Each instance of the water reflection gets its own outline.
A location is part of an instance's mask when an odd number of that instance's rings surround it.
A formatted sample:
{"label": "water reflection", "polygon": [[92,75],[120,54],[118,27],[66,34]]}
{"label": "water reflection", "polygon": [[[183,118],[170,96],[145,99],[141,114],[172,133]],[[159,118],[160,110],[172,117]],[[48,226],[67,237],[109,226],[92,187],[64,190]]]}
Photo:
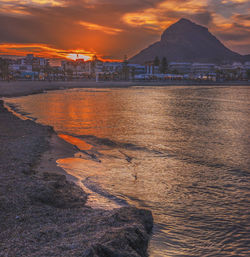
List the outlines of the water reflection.
{"label": "water reflection", "polygon": [[52,125],[63,139],[77,146],[79,151],[74,158],[58,160],[59,165],[71,174],[79,178],[83,186],[90,194],[90,204],[95,205],[99,200],[106,207],[123,205],[127,203],[152,210],[156,222],[155,231],[150,248],[151,256],[246,256],[250,254],[248,243],[249,223],[249,160],[250,144],[249,140],[250,118],[250,89],[246,87],[175,87],[161,88],[141,88],[98,90],[69,90],[8,100],[9,103],[17,104],[22,111],[30,113],[42,123]]}

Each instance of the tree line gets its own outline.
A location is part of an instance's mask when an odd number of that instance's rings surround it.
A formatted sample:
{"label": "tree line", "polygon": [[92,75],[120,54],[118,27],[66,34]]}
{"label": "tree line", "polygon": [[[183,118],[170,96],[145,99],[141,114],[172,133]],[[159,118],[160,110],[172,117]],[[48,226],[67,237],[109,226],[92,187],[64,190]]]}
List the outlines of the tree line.
{"label": "tree line", "polygon": [[8,80],[9,78],[9,65],[8,60],[1,58],[0,59],[0,76],[2,79],[3,80]]}
{"label": "tree line", "polygon": [[154,63],[154,66],[159,67],[160,74],[161,73],[166,74],[168,71],[168,62],[166,57],[164,57],[160,60],[158,56],[156,56],[153,63]]}

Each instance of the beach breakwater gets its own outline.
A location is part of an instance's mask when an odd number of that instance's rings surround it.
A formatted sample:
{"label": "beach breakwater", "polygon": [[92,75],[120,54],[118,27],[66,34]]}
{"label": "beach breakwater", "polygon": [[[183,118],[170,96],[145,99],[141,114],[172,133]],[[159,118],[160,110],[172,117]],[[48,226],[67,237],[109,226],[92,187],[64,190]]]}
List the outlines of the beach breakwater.
{"label": "beach breakwater", "polygon": [[131,207],[126,207],[110,211],[91,208],[85,205],[87,198],[87,194],[75,184],[67,180],[66,176],[49,170],[38,172],[36,168],[42,155],[50,149],[50,140],[52,136],[56,136],[53,128],[40,125],[29,120],[21,120],[6,110],[1,100],[0,103],[0,223],[0,256],[83,256],[87,257],[96,256],[147,256],[147,248],[153,224],[152,212]]}

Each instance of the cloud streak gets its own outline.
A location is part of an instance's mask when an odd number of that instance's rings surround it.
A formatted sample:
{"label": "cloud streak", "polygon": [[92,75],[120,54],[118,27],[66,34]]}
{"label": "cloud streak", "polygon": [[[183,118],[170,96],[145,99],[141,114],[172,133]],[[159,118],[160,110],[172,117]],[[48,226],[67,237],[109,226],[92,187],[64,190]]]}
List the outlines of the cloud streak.
{"label": "cloud streak", "polygon": [[104,26],[97,24],[92,23],[83,21],[80,21],[79,24],[84,27],[88,29],[94,31],[92,30],[96,31],[100,31],[104,33],[114,35],[119,33],[123,31],[122,29],[114,28],[106,26]]}

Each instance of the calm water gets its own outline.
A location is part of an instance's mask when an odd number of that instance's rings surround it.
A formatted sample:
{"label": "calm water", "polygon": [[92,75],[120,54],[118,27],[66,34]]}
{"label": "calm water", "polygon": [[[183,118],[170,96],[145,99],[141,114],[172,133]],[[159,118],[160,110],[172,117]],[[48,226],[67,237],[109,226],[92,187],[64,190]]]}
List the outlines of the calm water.
{"label": "calm water", "polygon": [[58,164],[71,174],[79,178],[84,188],[91,194],[89,204],[108,208],[115,206],[130,204],[152,210],[155,221],[154,234],[150,244],[150,256],[250,256],[250,197],[249,193],[250,115],[250,87],[139,87],[126,89],[106,89],[90,90],[82,89],[58,91],[6,100],[10,104],[18,106],[19,111],[41,123],[52,125],[61,137],[77,146],[84,151],[71,158],[58,160]]}

